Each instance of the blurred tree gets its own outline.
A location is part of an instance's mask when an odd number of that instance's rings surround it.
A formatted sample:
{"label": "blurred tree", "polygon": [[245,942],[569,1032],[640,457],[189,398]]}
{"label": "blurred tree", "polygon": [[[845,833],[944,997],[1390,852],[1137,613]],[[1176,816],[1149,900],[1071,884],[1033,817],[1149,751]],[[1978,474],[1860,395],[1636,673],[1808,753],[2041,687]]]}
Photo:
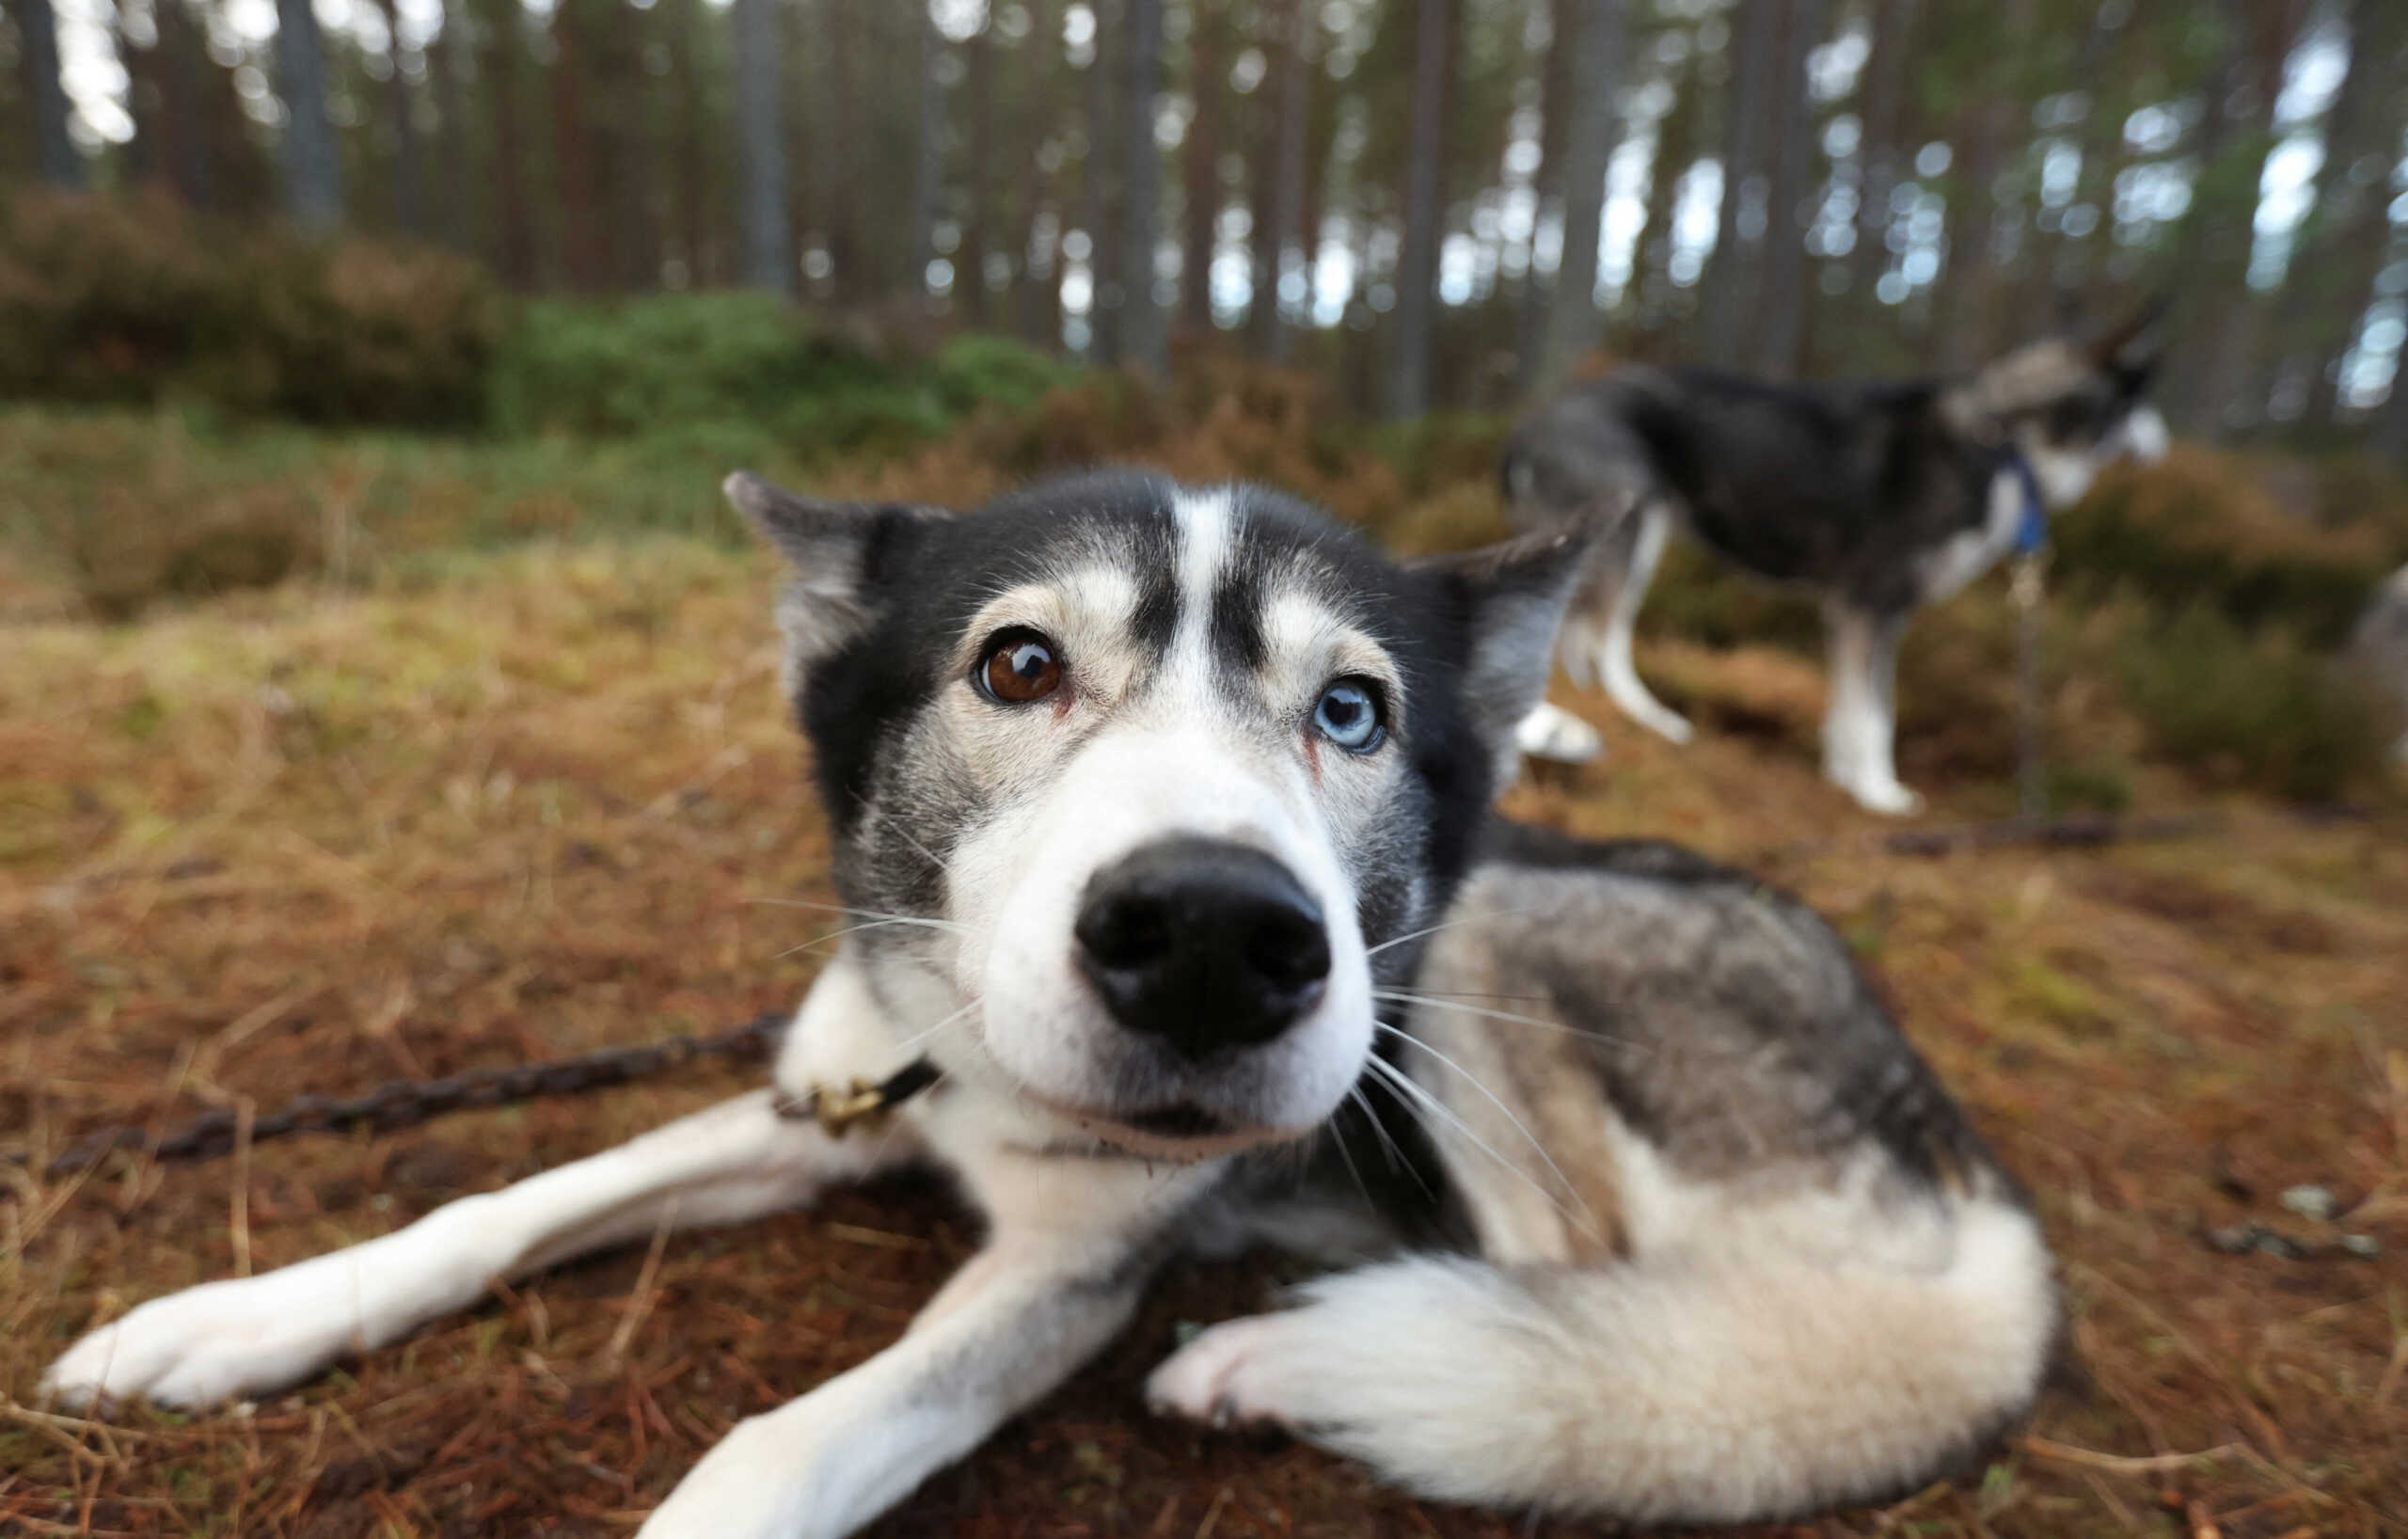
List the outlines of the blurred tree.
{"label": "blurred tree", "polygon": [[474,67],[466,0],[443,0],[439,31],[426,48],[426,66],[438,117],[438,172],[434,198],[441,238],[463,253],[478,248],[479,231],[472,177],[472,127],[468,120],[461,85],[462,72]]}
{"label": "blurred tree", "polygon": [[[409,235],[421,237],[427,234],[418,142],[409,84],[403,58],[404,47],[399,12],[393,0],[378,0],[378,10],[386,25],[388,71],[384,92],[392,163],[393,217],[395,228]],[[162,9],[168,0],[161,0]]]}
{"label": "blurred tree", "polygon": [[87,180],[83,160],[73,145],[68,127],[70,108],[61,77],[55,19],[52,0],[24,0],[16,8],[27,94],[32,104],[39,162],[44,181],[54,187],[70,190],[82,189]]}
{"label": "blurred tree", "polygon": [[1798,373],[1806,325],[1805,238],[1814,217],[1810,179],[1816,140],[1807,71],[1809,54],[1825,40],[1826,0],[1795,0],[1786,8],[1770,115],[1775,130],[1766,206],[1766,231],[1754,369],[1760,375],[1785,380]]}
{"label": "blurred tree", "polygon": [[1776,91],[1780,15],[1774,0],[1738,0],[1731,15],[1733,57],[1725,93],[1725,126],[1721,160],[1721,188],[1717,237],[1705,276],[1706,289],[1702,304],[1706,323],[1705,361],[1725,368],[1739,364],[1746,339],[1751,335],[1755,314],[1761,232],[1751,234],[1743,228],[1751,200],[1760,201]]}
{"label": "blurred tree", "polygon": [[1304,222],[1314,15],[1310,0],[1275,0],[1272,9],[1277,95],[1274,164],[1269,198],[1257,200],[1266,214],[1255,231],[1253,315],[1258,344],[1265,359],[1285,365],[1291,351],[1293,328],[1284,314],[1280,294],[1291,248],[1295,251],[1299,276],[1308,287],[1314,245]]}
{"label": "blurred tree", "polygon": [[999,190],[994,186],[992,145],[995,128],[995,26],[991,8],[976,31],[962,43],[964,131],[960,135],[967,152],[963,177],[968,197],[962,217],[956,290],[965,323],[981,328],[989,324],[989,267],[992,255],[993,223]]}
{"label": "blurred tree", "polygon": [[1579,91],[1571,103],[1561,143],[1562,240],[1560,260],[1548,313],[1536,383],[1559,383],[1576,361],[1598,345],[1603,334],[1603,317],[1594,300],[1607,171],[1619,130],[1616,94],[1623,71],[1627,24],[1627,0],[1579,0],[1558,8],[1557,16],[1573,26],[1573,36],[1555,39],[1555,51],[1570,54]]}
{"label": "blurred tree", "polygon": [[[736,85],[738,120],[745,284],[786,295],[794,293],[796,273],[787,212],[787,178],[777,77],[779,40],[775,0],[734,0]],[[563,9],[576,0],[562,0]]]}
{"label": "blurred tree", "polygon": [[1183,327],[1207,331],[1212,325],[1210,274],[1215,246],[1221,198],[1219,168],[1222,119],[1229,58],[1228,8],[1217,0],[1191,0],[1188,41],[1188,75],[1192,115],[1182,145],[1181,202],[1181,270],[1179,316]]}
{"label": "blurred tree", "polygon": [[1119,361],[1120,263],[1114,148],[1118,144],[1117,119],[1122,94],[1119,74],[1108,62],[1117,56],[1107,33],[1107,0],[1090,0],[1089,13],[1094,31],[1085,70],[1085,143],[1080,226],[1087,240],[1090,284],[1088,359],[1107,367]]}
{"label": "blurred tree", "polygon": [[1912,56],[1919,0],[1876,0],[1863,92],[1858,163],[1861,168],[1854,245],[1851,248],[1849,290],[1861,313],[1873,314],[1879,303],[1877,286],[1893,257],[1887,246],[1892,217],[1892,198],[1906,159],[1903,142],[1907,80]]}
{"label": "blurred tree", "polygon": [[1160,155],[1154,132],[1161,69],[1161,0],[1125,0],[1123,51],[1125,127],[1121,136],[1125,162],[1120,182],[1123,224],[1119,253],[1122,301],[1118,362],[1157,378],[1167,373],[1167,357],[1163,309],[1155,283]]}
{"label": "blurred tree", "polygon": [[[329,230],[341,222],[343,205],[335,142],[327,112],[325,56],[310,0],[277,0],[278,89],[287,114],[281,142],[285,159],[287,214],[299,225],[311,230]],[[35,8],[47,9],[37,0]]]}
{"label": "blurred tree", "polygon": [[[1062,229],[1056,186],[1062,153],[1063,103],[1056,98],[1064,43],[1063,20],[1054,0],[1029,0],[1030,26],[1022,46],[1021,138],[1027,169],[1013,262],[1019,277],[1019,331],[1025,341],[1049,352],[1061,346],[1063,321],[1060,299]],[[1047,217],[1053,215],[1049,244]]]}
{"label": "blurred tree", "polygon": [[1395,418],[1416,417],[1430,410],[1434,309],[1437,302],[1438,256],[1445,214],[1441,162],[1447,124],[1447,88],[1453,69],[1457,24],[1456,0],[1417,0],[1413,85],[1403,199],[1404,223],[1397,278],[1396,353],[1386,414]]}
{"label": "blurred tree", "polygon": [[912,246],[916,278],[911,286],[916,291],[927,282],[939,257],[938,230],[943,214],[945,108],[943,73],[947,64],[943,35],[938,27],[929,0],[912,0],[910,8],[917,25],[920,47],[913,236]]}

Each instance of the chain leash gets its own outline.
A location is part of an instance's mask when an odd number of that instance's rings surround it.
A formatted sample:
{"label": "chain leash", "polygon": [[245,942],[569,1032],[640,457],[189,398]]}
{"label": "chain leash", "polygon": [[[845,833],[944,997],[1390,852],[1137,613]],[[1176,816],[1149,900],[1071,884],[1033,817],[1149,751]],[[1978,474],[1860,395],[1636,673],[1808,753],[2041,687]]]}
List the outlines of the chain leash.
{"label": "chain leash", "polygon": [[[644,1079],[705,1059],[752,1063],[767,1056],[782,1035],[792,1011],[767,1011],[746,1023],[705,1038],[685,1034],[656,1042],[600,1050],[556,1061],[471,1071],[432,1080],[395,1079],[351,1097],[303,1095],[251,1121],[248,1139],[254,1144],[307,1132],[397,1132],[453,1112],[586,1093]],[[52,1179],[86,1170],[119,1150],[141,1150],[162,1163],[201,1161],[229,1153],[239,1135],[240,1113],[230,1107],[201,1114],[159,1135],[148,1122],[105,1126],[81,1136],[41,1168]],[[30,1150],[0,1151],[0,1162],[25,1167],[36,1163]]]}

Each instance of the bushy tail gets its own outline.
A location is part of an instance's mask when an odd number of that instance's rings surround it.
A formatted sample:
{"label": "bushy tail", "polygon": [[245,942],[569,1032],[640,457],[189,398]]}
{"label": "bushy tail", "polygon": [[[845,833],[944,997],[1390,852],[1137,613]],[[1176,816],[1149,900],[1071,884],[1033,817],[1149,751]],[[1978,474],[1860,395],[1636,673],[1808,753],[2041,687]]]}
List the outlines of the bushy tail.
{"label": "bushy tail", "polygon": [[1955,1259],[1929,1274],[1761,1256],[1645,1260],[1600,1271],[1505,1271],[1473,1260],[1421,1257],[1331,1277],[1310,1287],[1305,1309],[1281,1316],[1276,1347],[1250,1354],[1231,1410],[1275,1413],[1321,1444],[1369,1462],[1392,1482],[1434,1499],[1657,1521],[1761,1521],[1909,1490],[1946,1469],[2023,1413],[2042,1378],[2056,1331],[2056,1300],[2046,1250],[2030,1217],[2003,1204],[1972,1202],[1960,1213]]}

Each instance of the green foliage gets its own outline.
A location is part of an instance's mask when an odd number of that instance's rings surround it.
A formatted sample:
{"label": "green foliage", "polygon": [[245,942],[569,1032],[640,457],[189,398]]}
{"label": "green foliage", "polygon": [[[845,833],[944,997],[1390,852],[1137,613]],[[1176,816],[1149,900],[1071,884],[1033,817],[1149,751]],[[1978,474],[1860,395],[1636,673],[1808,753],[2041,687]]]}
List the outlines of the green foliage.
{"label": "green foliage", "polygon": [[2382,744],[2374,712],[2329,658],[2304,647],[2279,627],[2253,635],[2208,603],[2199,603],[2163,622],[2133,629],[2117,643],[2115,658],[2125,701],[2143,722],[2156,752],[2214,780],[2272,789],[2301,801],[2326,801],[2372,778],[2381,761]]}
{"label": "green foliage", "polygon": [[879,357],[772,296],[747,292],[654,296],[607,304],[546,301],[524,305],[494,368],[492,427],[503,437],[562,432],[607,439],[666,434],[687,443],[715,434],[765,435],[799,458],[899,453],[942,435],[984,405],[1028,410],[1070,372],[1017,341],[992,337],[956,338],[927,365],[912,366]]}
{"label": "green foliage", "polygon": [[240,230],[192,214],[166,197],[105,198],[24,194],[0,206],[0,396],[149,404],[182,400],[241,415],[274,415],[326,423],[443,426],[475,421],[483,415],[484,373],[502,323],[500,296],[476,267],[444,252],[356,239],[315,240],[279,230]]}

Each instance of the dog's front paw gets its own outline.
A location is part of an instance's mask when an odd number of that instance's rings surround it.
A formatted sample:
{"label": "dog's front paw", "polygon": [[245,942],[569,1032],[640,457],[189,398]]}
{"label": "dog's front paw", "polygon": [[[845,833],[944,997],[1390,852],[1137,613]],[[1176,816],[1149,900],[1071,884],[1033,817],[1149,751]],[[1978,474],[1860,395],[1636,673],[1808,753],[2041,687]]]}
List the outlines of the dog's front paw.
{"label": "dog's front paw", "polygon": [[1303,1419],[1304,1407],[1293,1403],[1287,1381],[1301,1355],[1291,1337],[1298,1327],[1295,1314],[1248,1316],[1209,1328],[1158,1367],[1149,1379],[1146,1391],[1149,1407],[1158,1414],[1177,1416],[1219,1428],[1251,1424],[1270,1424],[1294,1429]]}
{"label": "dog's front paw", "polygon": [[1923,811],[1925,804],[1922,796],[1893,779],[1845,787],[1864,810],[1884,816],[1904,817],[1917,816]]}
{"label": "dog's front paw", "polygon": [[353,1313],[340,1295],[340,1279],[306,1265],[257,1277],[213,1282],[146,1303],[118,1321],[87,1334],[54,1364],[41,1381],[43,1394],[77,1408],[144,1396],[163,1404],[196,1409],[281,1388],[323,1369],[351,1344]]}

